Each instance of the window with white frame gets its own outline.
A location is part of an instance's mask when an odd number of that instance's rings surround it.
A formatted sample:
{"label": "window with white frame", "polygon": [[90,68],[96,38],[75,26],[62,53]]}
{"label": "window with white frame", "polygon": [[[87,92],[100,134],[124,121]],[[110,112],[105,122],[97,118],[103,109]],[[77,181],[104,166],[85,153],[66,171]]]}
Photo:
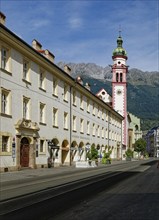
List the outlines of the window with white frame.
{"label": "window with white frame", "polygon": [[72,102],[73,100],[73,105],[76,106],[76,91],[74,89],[73,94],[73,99]]}
{"label": "window with white frame", "polygon": [[95,124],[94,122],[93,124],[93,131],[92,135],[95,136],[95,131],[96,133],[95,129],[96,131]]}
{"label": "window with white frame", "polygon": [[53,94],[54,96],[58,96],[58,81],[54,76],[53,81]]}
{"label": "window with white frame", "polygon": [[97,136],[100,137],[100,126],[98,124],[97,131]]}
{"label": "window with white frame", "polygon": [[44,103],[40,103],[40,123],[45,123],[45,104]]}
{"label": "window with white frame", "polygon": [[87,111],[89,114],[90,110],[90,101],[91,100],[87,99]]}
{"label": "window with white frame", "polygon": [[2,152],[9,152],[9,148],[10,138],[9,136],[2,136]]}
{"label": "window with white frame", "polygon": [[105,138],[108,139],[108,129],[106,128],[105,134]]}
{"label": "window with white frame", "polygon": [[107,109],[105,115],[106,113],[106,121],[108,121],[108,112]]}
{"label": "window with white frame", "polygon": [[114,115],[112,115],[112,123],[114,126]]}
{"label": "window with white frame", "polygon": [[91,122],[87,121],[87,133],[89,136],[90,132],[90,123]]}
{"label": "window with white frame", "polygon": [[44,90],[45,90],[45,71],[41,69],[40,68],[39,79],[39,87]]}
{"label": "window with white frame", "polygon": [[44,153],[45,151],[45,141],[41,139],[40,142],[40,153]]}
{"label": "window with white frame", "polygon": [[113,131],[109,130],[109,139],[112,140],[112,132]]}
{"label": "window with white frame", "polygon": [[23,79],[27,81],[29,81],[29,61],[25,59],[23,59]]}
{"label": "window with white frame", "polygon": [[81,93],[80,98],[80,108],[83,109],[84,108],[84,104],[82,103],[84,103],[83,99],[83,95]]}
{"label": "window with white frame", "polygon": [[104,138],[104,127],[102,127],[102,138]]}
{"label": "window with white frame", "polygon": [[114,140],[117,141],[117,134],[118,133],[114,132]]}
{"label": "window with white frame", "polygon": [[112,131],[112,140],[114,140],[114,131]]}
{"label": "window with white frame", "polygon": [[9,71],[9,49],[5,48],[7,47],[2,47],[1,50],[1,68],[7,71]]}
{"label": "window with white frame", "polygon": [[73,116],[73,131],[76,131],[76,116]]}
{"label": "window with white frame", "polygon": [[68,113],[66,112],[64,112],[64,129],[68,129]]}
{"label": "window with white frame", "polygon": [[84,133],[84,120],[82,119],[80,119],[80,132],[83,133]]}
{"label": "window with white frame", "polygon": [[104,120],[104,109],[102,109],[102,120]]}
{"label": "window with white frame", "polygon": [[100,118],[100,107],[98,105],[98,108],[97,117]]}
{"label": "window with white frame", "polygon": [[10,104],[11,100],[10,90],[9,90],[2,88],[1,89],[1,113],[9,115],[11,114],[11,102]]}
{"label": "window with white frame", "polygon": [[93,115],[95,115],[96,114],[95,109],[95,104],[93,102]]}
{"label": "window with white frame", "polygon": [[66,84],[64,84],[64,100],[67,101],[68,101],[68,85]]}
{"label": "window with white frame", "polygon": [[30,98],[26,97],[23,96],[23,118],[28,119],[30,118]]}
{"label": "window with white frame", "polygon": [[53,126],[58,127],[58,109],[57,108],[53,108]]}

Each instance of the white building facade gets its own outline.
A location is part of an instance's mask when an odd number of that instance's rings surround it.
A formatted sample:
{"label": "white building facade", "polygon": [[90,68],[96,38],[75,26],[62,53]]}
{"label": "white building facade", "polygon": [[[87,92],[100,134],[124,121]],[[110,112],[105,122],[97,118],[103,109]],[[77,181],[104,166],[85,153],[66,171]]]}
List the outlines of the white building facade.
{"label": "white building facade", "polygon": [[0,118],[1,125],[0,130],[0,171],[20,170],[24,167],[34,168],[43,167],[47,167],[50,159],[54,166],[67,165],[71,165],[80,160],[85,162],[86,158],[86,153],[93,144],[98,149],[99,154],[108,149],[112,150],[112,158],[118,159],[122,157],[122,123],[123,117],[104,102],[93,94],[76,80],[70,76],[70,69],[66,66],[65,71],[61,69],[54,64],[54,55],[48,50],[43,50],[41,44],[37,41],[33,39],[32,46],[29,45],[16,35],[6,28],[4,24],[5,17],[1,12],[1,22],[0,26],[1,30],[0,49]]}

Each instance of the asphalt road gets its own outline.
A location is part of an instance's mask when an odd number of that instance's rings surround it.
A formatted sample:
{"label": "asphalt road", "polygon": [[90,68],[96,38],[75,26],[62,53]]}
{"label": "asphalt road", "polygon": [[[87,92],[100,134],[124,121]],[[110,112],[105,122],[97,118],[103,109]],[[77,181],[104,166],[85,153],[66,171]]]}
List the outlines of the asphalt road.
{"label": "asphalt road", "polygon": [[159,169],[156,168],[156,161],[150,163],[137,166],[131,165],[134,163],[124,164],[120,170],[118,165],[108,172],[104,173],[95,171],[95,175],[88,175],[88,171],[83,173],[89,177],[80,179],[79,177],[70,182],[71,179],[60,185],[56,185],[56,187],[49,187],[44,190],[37,192],[38,193],[27,194],[23,196],[6,201],[3,205],[4,210],[12,210],[0,216],[1,219],[23,220],[27,219],[32,220],[36,219],[41,220],[61,220],[65,219],[70,220],[80,220],[91,219],[96,220],[100,219],[113,220],[128,220],[132,219],[139,220],[159,220]]}
{"label": "asphalt road", "polygon": [[75,207],[73,207],[66,212],[60,214],[53,218],[49,218],[49,220],[54,220],[52,219],[61,220],[65,219],[72,220],[89,220],[87,219],[96,220],[159,220],[159,170],[156,166],[155,162],[148,170],[131,175],[127,178],[122,181],[119,181],[111,187],[95,195],[93,198],[89,199],[89,198],[82,201]]}

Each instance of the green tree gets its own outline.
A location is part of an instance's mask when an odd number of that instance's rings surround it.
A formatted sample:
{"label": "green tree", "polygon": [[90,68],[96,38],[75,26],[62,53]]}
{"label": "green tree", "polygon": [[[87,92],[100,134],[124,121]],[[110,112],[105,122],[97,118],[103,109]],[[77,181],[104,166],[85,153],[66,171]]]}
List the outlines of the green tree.
{"label": "green tree", "polygon": [[144,153],[146,149],[146,141],[143,139],[141,138],[137,140],[134,145],[134,152],[135,150],[138,154],[138,158],[139,157],[139,153],[144,154]]}

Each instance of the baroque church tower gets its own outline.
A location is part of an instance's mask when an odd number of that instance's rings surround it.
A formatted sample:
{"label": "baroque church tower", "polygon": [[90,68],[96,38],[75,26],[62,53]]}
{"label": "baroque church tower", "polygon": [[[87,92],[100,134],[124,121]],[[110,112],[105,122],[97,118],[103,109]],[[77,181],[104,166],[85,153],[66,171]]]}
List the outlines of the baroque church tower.
{"label": "baroque church tower", "polygon": [[112,70],[112,75],[113,73],[112,80],[112,106],[114,110],[115,110],[124,117],[124,119],[122,125],[122,149],[126,151],[128,137],[128,133],[127,116],[127,86],[126,75],[128,72],[128,67],[126,64],[126,60],[128,59],[126,51],[122,46],[123,42],[120,32],[119,31],[119,36],[117,39],[117,47],[113,52],[112,58],[113,60],[113,65],[111,66]]}

